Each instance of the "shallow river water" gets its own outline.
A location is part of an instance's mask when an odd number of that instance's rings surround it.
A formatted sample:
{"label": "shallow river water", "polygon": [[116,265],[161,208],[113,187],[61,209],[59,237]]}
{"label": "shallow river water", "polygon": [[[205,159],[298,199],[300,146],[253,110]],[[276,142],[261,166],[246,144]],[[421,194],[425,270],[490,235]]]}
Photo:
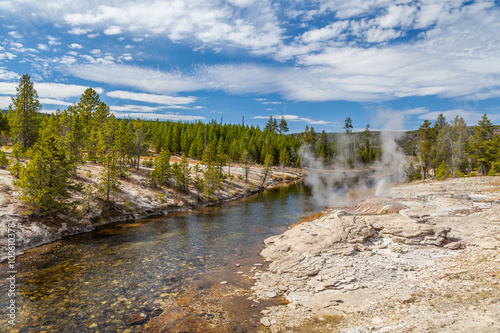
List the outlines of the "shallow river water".
{"label": "shallow river water", "polygon": [[[216,331],[254,331],[258,327],[259,313],[270,302],[258,304],[248,299],[248,288],[252,285],[251,268],[263,263],[258,254],[266,237],[283,232],[291,224],[298,222],[299,217],[322,210],[311,202],[309,189],[299,182],[287,186],[281,186],[250,197],[216,206],[197,209],[190,212],[176,213],[160,218],[105,225],[93,232],[72,236],[56,242],[30,250],[17,258],[17,312],[14,326],[7,323],[7,280],[2,277],[0,299],[3,317],[0,323],[0,332],[106,332],[169,331],[173,332]],[[152,307],[161,308],[161,313],[145,324],[129,326],[126,320],[139,312],[148,313]],[[2,263],[1,276],[6,277],[7,267]]]}

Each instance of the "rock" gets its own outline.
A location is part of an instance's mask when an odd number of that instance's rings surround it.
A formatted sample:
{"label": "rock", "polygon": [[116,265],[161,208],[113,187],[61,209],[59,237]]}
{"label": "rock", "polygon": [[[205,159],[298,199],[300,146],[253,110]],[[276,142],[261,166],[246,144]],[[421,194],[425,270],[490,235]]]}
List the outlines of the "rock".
{"label": "rock", "polygon": [[223,282],[220,282],[220,284],[227,284],[229,282],[225,281],[221,281]]}
{"label": "rock", "polygon": [[140,312],[142,313],[137,313],[130,316],[127,320],[127,324],[131,326],[132,325],[136,325],[143,324],[148,318],[148,316],[144,313]]}
{"label": "rock", "polygon": [[260,321],[262,325],[265,325],[263,326],[267,327],[271,326],[271,322],[269,318],[267,317],[262,317]]}
{"label": "rock", "polygon": [[147,313],[150,317],[155,317],[160,315],[163,311],[161,308],[154,306],[147,306],[141,309],[142,310]]}
{"label": "rock", "polygon": [[265,296],[269,298],[274,298],[278,296],[276,292],[267,292],[266,291]]}
{"label": "rock", "polygon": [[462,241],[458,241],[456,242],[452,242],[445,245],[444,244],[444,248],[450,249],[452,250],[456,250],[460,249],[464,247],[464,242]]}
{"label": "rock", "polygon": [[487,249],[492,250],[496,249],[499,244],[495,241],[492,241],[480,239],[474,239],[474,241],[472,243],[484,249]]}

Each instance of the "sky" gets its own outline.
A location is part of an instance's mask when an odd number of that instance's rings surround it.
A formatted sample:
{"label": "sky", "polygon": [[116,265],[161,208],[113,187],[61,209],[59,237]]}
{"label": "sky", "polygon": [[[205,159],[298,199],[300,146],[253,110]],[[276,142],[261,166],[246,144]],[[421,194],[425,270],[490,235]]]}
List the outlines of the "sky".
{"label": "sky", "polygon": [[94,88],[115,116],[149,119],[236,123],[264,126],[270,116],[286,118],[292,132],[302,132],[306,125],[314,127],[315,131],[340,132],[347,117],[352,119],[355,130],[363,130],[368,123],[372,129],[382,129],[393,123],[398,129],[414,130],[426,119],[434,121],[441,112],[450,122],[457,114],[473,126],[485,112],[494,124],[500,124],[500,1],[397,0],[308,0],[286,1],[258,0],[149,0],[135,1],[95,0],[85,1],[63,0],[0,0],[0,109],[8,108],[21,74],[30,74],[45,112],[50,113],[76,102],[87,87]]}

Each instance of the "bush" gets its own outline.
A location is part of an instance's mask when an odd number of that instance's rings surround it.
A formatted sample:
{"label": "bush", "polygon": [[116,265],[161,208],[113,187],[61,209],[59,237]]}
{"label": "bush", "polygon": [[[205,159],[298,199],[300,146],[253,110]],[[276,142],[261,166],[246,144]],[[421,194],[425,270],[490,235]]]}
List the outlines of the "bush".
{"label": "bush", "polygon": [[500,162],[497,162],[493,163],[491,168],[489,172],[488,171],[488,176],[494,176],[498,173],[500,172]]}
{"label": "bush", "polygon": [[153,168],[154,164],[154,161],[152,157],[150,157],[149,160],[144,160],[140,163],[145,167],[150,168]]}
{"label": "bush", "polygon": [[455,175],[457,176],[455,177],[463,177],[466,175],[460,171],[456,171]]}
{"label": "bush", "polygon": [[6,169],[9,164],[9,160],[8,160],[6,155],[4,151],[0,150],[0,168]]}
{"label": "bush", "polygon": [[448,178],[451,174],[450,170],[447,164],[446,164],[444,160],[439,166],[435,174],[435,178],[438,180],[442,180]]}
{"label": "bush", "polygon": [[417,169],[416,170],[414,166],[411,162],[406,172],[407,181],[411,182],[412,181],[422,179],[422,176],[420,172],[420,167]]}

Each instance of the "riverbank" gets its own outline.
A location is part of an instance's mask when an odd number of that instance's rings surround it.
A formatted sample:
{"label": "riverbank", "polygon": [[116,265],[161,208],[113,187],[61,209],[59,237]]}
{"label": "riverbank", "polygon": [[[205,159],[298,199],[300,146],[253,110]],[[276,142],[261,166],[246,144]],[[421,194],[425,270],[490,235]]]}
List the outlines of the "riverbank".
{"label": "riverbank", "polygon": [[[131,169],[128,177],[120,179],[119,192],[113,195],[111,204],[105,202],[96,196],[92,198],[89,212],[85,214],[81,204],[77,205],[75,212],[67,215],[62,214],[43,218],[29,217],[24,215],[24,208],[17,198],[17,193],[13,183],[13,178],[9,171],[0,169],[0,243],[1,250],[0,259],[2,262],[7,256],[8,225],[15,225],[16,249],[18,254],[22,251],[55,241],[67,236],[94,230],[98,226],[123,221],[159,216],[178,211],[185,211],[204,206],[214,205],[248,196],[273,186],[300,179],[303,175],[295,169],[274,167],[271,174],[260,188],[262,180],[262,167],[256,165],[251,167],[248,174],[248,184],[245,180],[243,168],[237,165],[232,165],[230,169],[226,166],[223,171],[228,175],[222,184],[222,189],[214,194],[210,200],[199,200],[195,189],[191,187],[189,193],[183,193],[176,190],[171,186],[153,188],[147,185],[146,176],[153,169],[144,167],[137,169]],[[87,185],[94,186],[102,166],[90,163],[79,167],[77,181]],[[72,195],[72,200],[82,200],[83,193],[75,191]],[[189,160],[190,167],[196,165],[199,161]],[[170,163],[179,161],[179,157],[173,156]],[[192,176],[196,176],[194,170]]]}
{"label": "riverbank", "polygon": [[474,177],[406,184],[393,187],[388,197],[372,197],[349,209],[330,209],[316,220],[297,225],[282,234],[268,238],[261,254],[270,263],[267,270],[256,273],[253,298],[257,301],[281,297],[290,303],[283,306],[274,306],[263,309],[261,323],[268,331],[329,332],[425,332],[429,331],[450,332],[498,332],[500,316],[500,177]]}

